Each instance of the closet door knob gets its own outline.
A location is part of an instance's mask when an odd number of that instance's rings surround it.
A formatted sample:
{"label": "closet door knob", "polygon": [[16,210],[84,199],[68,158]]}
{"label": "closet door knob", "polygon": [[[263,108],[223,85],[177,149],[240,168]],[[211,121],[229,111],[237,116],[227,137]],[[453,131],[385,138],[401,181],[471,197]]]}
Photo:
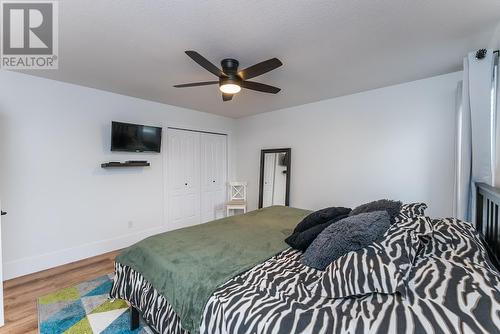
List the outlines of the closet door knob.
{"label": "closet door knob", "polygon": [[187,184],[189,183],[185,183],[185,186],[189,185]]}
{"label": "closet door knob", "polygon": [[213,184],[214,183],[217,181],[213,180]]}
{"label": "closet door knob", "polygon": [[7,212],[1,211],[1,216],[7,215]]}

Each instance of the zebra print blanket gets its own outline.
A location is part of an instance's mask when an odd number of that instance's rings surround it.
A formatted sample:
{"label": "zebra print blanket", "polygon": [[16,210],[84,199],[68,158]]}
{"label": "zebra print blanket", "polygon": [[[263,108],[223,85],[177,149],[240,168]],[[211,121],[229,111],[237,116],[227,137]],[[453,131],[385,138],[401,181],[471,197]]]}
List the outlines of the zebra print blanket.
{"label": "zebra print blanket", "polygon": [[422,243],[406,282],[407,289],[404,297],[400,294],[373,294],[350,298],[333,299],[324,297],[313,288],[324,273],[300,264],[300,252],[288,250],[228,282],[214,293],[205,309],[201,333],[208,334],[253,333],[426,333],[500,333],[500,277],[487,258],[486,251],[481,240],[470,224],[451,219],[429,220],[431,231],[421,231]]}
{"label": "zebra print blanket", "polygon": [[[420,242],[408,276],[405,281],[406,291],[404,295],[375,293],[361,296],[335,299],[326,297],[317,290],[322,277],[329,271],[319,271],[305,266],[300,262],[301,252],[289,249],[226,282],[211,297],[205,307],[200,330],[202,334],[322,333],[500,333],[500,275],[493,267],[489,260],[483,242],[470,224],[453,219],[432,220],[427,218],[429,228],[417,231]],[[147,321],[160,333],[171,333],[188,334],[182,327],[178,318],[169,305],[140,274],[118,264],[112,296],[127,299],[143,313]]]}

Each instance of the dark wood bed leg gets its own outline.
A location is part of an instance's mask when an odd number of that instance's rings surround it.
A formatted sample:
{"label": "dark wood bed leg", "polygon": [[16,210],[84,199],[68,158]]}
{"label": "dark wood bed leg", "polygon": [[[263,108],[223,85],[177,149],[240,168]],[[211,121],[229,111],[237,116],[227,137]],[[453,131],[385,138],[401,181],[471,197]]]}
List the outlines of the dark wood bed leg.
{"label": "dark wood bed leg", "polygon": [[139,327],[139,312],[136,308],[131,305],[130,306],[130,330],[133,331]]}

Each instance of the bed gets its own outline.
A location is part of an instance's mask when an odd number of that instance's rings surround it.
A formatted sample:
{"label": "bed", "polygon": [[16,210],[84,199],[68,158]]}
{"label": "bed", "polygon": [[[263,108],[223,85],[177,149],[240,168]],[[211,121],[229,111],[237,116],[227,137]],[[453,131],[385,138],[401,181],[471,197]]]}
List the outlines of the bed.
{"label": "bed", "polygon": [[[432,219],[424,216],[408,223],[426,225],[427,232],[418,235],[419,243],[406,279],[404,293],[385,294],[375,293],[346,298],[330,298],[321,293],[323,272],[303,265],[300,260],[302,253],[289,248],[282,240],[309,211],[283,207],[273,207],[255,211],[251,213],[156,236],[134,245],[117,258],[111,297],[125,299],[131,304],[132,326],[140,314],[153,330],[159,333],[197,334],[268,333],[420,333],[432,331],[439,333],[489,333],[500,332],[500,276],[496,268],[500,234],[498,230],[498,208],[500,197],[497,190],[483,185],[477,185],[477,231],[472,224],[454,219]],[[202,257],[198,264],[200,270],[187,270],[197,259],[179,259],[175,249],[182,253],[186,243],[204,246],[187,251],[195,258]],[[157,248],[166,241],[176,247]]]}

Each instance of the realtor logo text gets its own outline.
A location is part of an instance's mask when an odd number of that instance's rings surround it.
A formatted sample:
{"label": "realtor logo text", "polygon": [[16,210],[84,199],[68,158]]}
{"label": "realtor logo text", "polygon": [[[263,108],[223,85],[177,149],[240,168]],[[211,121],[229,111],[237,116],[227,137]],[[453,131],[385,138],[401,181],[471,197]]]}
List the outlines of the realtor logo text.
{"label": "realtor logo text", "polygon": [[1,1],[1,16],[2,20],[1,29],[1,40],[0,67],[4,69],[58,69],[58,3],[55,1]]}

